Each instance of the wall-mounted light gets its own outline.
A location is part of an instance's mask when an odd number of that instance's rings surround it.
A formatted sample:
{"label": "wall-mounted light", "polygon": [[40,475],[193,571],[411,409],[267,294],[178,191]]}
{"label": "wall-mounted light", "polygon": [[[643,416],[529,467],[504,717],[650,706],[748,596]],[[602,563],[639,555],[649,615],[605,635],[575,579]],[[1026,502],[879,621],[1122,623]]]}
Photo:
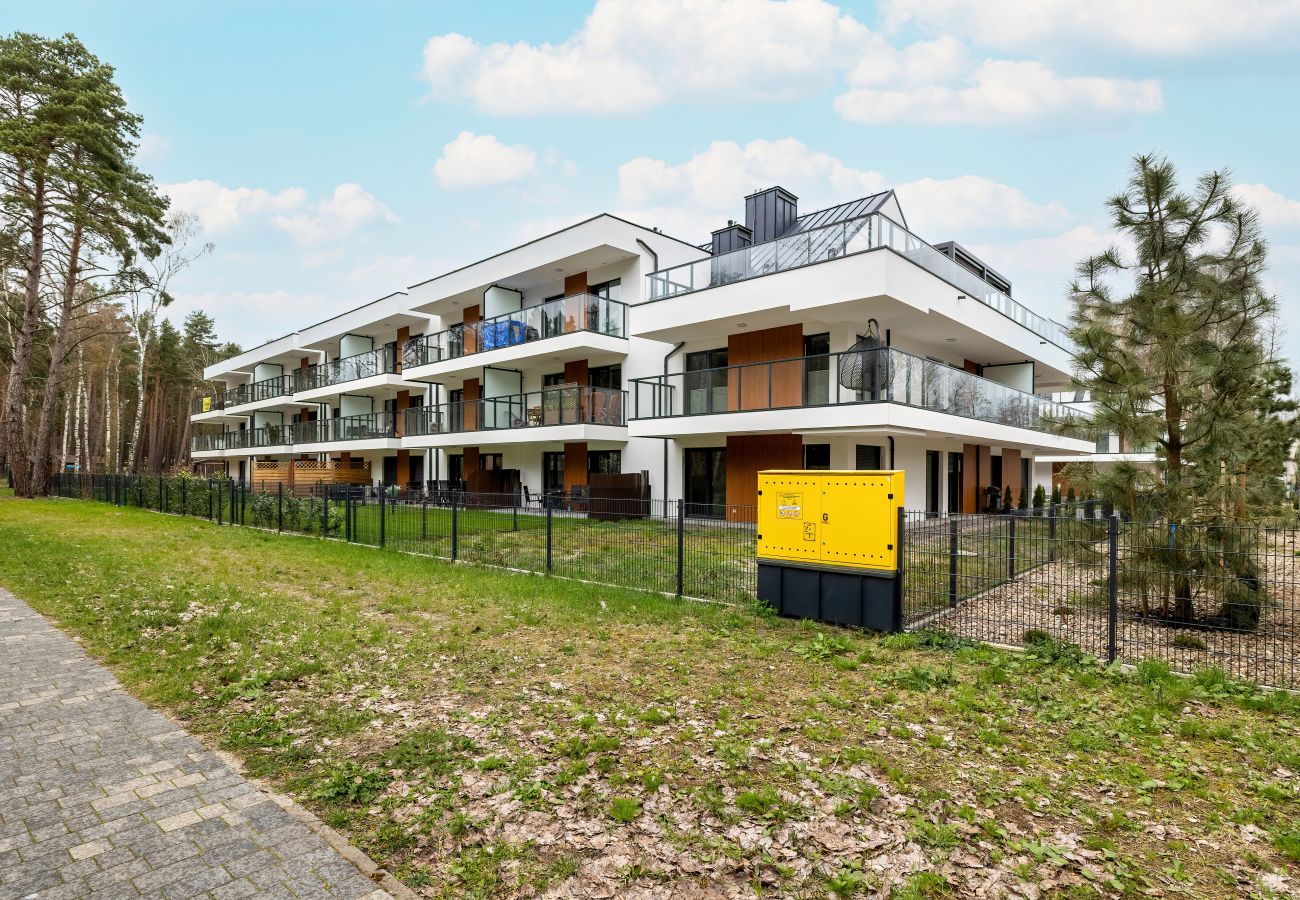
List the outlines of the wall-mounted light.
{"label": "wall-mounted light", "polygon": [[744,328],[747,327],[748,323],[744,322],[738,322],[737,321],[736,326],[740,328]]}
{"label": "wall-mounted light", "polygon": [[951,343],[955,343],[957,339],[953,337],[946,338],[946,342]]}

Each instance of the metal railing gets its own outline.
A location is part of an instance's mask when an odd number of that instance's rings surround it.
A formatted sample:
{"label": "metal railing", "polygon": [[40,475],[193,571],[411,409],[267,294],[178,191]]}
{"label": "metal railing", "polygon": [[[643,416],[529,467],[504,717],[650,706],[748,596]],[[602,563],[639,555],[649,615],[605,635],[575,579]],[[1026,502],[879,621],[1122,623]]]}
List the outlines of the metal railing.
{"label": "metal railing", "polygon": [[396,436],[395,426],[396,418],[392,412],[381,411],[372,413],[292,423],[292,445],[345,441],[391,438]]}
{"label": "metal railing", "polygon": [[296,393],[313,390],[383,374],[391,374],[396,372],[394,347],[387,345],[376,350],[319,364],[296,370],[293,374],[292,392]]}
{"label": "metal railing", "polygon": [[1070,412],[1066,406],[945,365],[892,348],[866,349],[632,379],[632,419],[647,419],[708,414],[876,403],[893,403],[1015,427],[1038,429],[1044,416],[1064,418]]}
{"label": "metal railing", "polygon": [[404,434],[408,436],[581,424],[625,426],[627,392],[617,389],[573,385],[553,387],[534,392],[479,400],[461,401],[412,408],[405,411]]}
{"label": "metal railing", "polygon": [[479,353],[585,331],[620,338],[626,338],[626,304],[587,293],[549,301],[474,323],[457,325],[443,331],[414,338],[405,344],[403,355],[403,370]]}
{"label": "metal railing", "polygon": [[196,414],[212,411],[218,411],[252,402],[258,402],[292,394],[291,375],[281,375],[250,384],[235,386],[224,391],[196,398],[191,402],[191,413]]}
{"label": "metal railing", "polygon": [[1060,348],[1068,351],[1073,345],[1065,326],[1028,309],[885,215],[875,214],[834,224],[647,274],[647,303],[654,302],[710,288],[879,249],[890,249]]}

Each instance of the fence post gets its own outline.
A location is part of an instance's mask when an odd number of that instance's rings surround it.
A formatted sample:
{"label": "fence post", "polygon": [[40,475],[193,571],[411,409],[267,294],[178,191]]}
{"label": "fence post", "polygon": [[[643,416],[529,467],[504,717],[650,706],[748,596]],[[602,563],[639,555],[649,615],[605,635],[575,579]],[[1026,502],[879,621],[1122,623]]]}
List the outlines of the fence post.
{"label": "fence post", "polygon": [[210,522],[213,521],[213,495],[214,483],[210,477],[207,482],[208,486],[207,496],[208,502],[208,518]]}
{"label": "fence post", "polygon": [[246,506],[247,490],[245,485],[242,481],[239,483],[240,511],[240,519],[239,524],[243,527],[246,523]]}
{"label": "fence post", "polygon": [[283,532],[283,482],[277,481],[277,532]]}
{"label": "fence post", "polygon": [[893,603],[894,611],[893,631],[902,631],[904,622],[905,582],[906,565],[905,561],[906,547],[906,509],[900,505],[897,511],[896,562]]}
{"label": "fence post", "polygon": [[684,595],[684,500],[680,498],[676,501],[677,523],[677,554],[676,577],[676,593],[679,597]]}
{"label": "fence post", "polygon": [[381,481],[381,486],[379,502],[380,520],[379,547],[384,548],[386,541],[386,488]]}
{"label": "fence post", "polygon": [[1016,518],[1013,514],[1008,517],[1008,572],[1007,577],[1009,581],[1014,581],[1016,576]]}
{"label": "fence post", "polygon": [[421,538],[422,544],[427,541],[427,498],[422,498],[421,505]]}
{"label": "fence post", "polygon": [[458,512],[457,491],[453,489],[451,492],[451,558],[453,562],[457,560],[458,556]]}
{"label": "fence post", "polygon": [[329,499],[328,492],[322,488],[321,492],[322,502],[322,518],[320,535],[323,538],[328,536],[328,519]]}
{"label": "fence post", "polygon": [[512,531],[518,531],[518,494],[512,495]]}
{"label": "fence post", "polygon": [[959,536],[958,524],[956,518],[950,518],[949,523],[949,606],[954,609],[958,606]]}
{"label": "fence post", "polygon": [[1118,518],[1112,515],[1108,522],[1108,626],[1107,649],[1107,658],[1109,663],[1115,663],[1117,656],[1118,581],[1117,572],[1118,542]]}
{"label": "fence post", "polygon": [[1048,562],[1054,562],[1056,557],[1056,551],[1055,547],[1057,524],[1056,520],[1057,512],[1057,508],[1055,504],[1049,504],[1048,510],[1049,520],[1048,526],[1049,532],[1049,539]]}
{"label": "fence post", "polygon": [[181,480],[181,516],[187,515],[188,510],[187,499],[187,486],[188,478],[186,478]]}
{"label": "fence post", "polygon": [[553,508],[549,503],[546,509],[546,567],[547,571],[552,571],[553,553],[553,539],[552,518]]}
{"label": "fence post", "polygon": [[344,509],[345,517],[345,542],[352,542],[354,536],[353,531],[352,508],[353,503],[351,486],[349,485],[345,495]]}

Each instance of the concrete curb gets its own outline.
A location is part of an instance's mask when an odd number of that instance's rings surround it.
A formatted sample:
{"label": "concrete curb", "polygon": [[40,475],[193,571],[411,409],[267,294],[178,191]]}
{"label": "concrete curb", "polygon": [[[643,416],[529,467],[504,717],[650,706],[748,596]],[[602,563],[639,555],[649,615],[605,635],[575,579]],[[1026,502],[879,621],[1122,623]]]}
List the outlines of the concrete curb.
{"label": "concrete curb", "polygon": [[365,900],[418,900],[418,895],[402,884],[390,873],[349,842],[344,836],[324,823],[317,817],[290,797],[278,793],[268,787],[264,781],[246,774],[242,760],[227,751],[215,749],[211,751],[228,766],[310,830],[321,837],[328,845],[380,888]]}

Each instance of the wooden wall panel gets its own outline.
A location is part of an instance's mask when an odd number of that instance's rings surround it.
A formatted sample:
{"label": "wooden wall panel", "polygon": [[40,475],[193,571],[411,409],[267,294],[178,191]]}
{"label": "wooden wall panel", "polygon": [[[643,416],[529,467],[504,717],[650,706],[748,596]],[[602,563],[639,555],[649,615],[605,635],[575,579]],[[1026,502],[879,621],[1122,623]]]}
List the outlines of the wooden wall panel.
{"label": "wooden wall panel", "polygon": [[[463,345],[465,354],[478,352],[480,346],[478,329],[466,328],[463,333]],[[462,316],[462,323],[468,326],[482,321],[481,309],[479,305],[465,307]]]}
{"label": "wooden wall panel", "polygon": [[965,514],[973,514],[979,512],[979,481],[979,445],[969,444],[964,444],[961,479],[960,511]]}
{"label": "wooden wall panel", "polygon": [[470,473],[479,471],[480,463],[480,449],[476,446],[467,446],[462,448],[462,477],[468,481]]}
{"label": "wooden wall panel", "polygon": [[589,365],[587,360],[584,359],[566,362],[564,366],[564,382],[582,385],[589,385]]}
{"label": "wooden wall panel", "polygon": [[476,378],[464,380],[463,387],[463,427],[465,431],[478,431],[479,423],[481,392],[480,381]]}
{"label": "wooden wall panel", "polygon": [[567,297],[587,293],[588,289],[588,282],[587,273],[586,271],[565,277],[564,282],[564,295]]}
{"label": "wooden wall panel", "polygon": [[566,494],[570,494],[573,486],[584,486],[588,484],[587,463],[587,442],[569,442],[564,444],[564,488]]}
{"label": "wooden wall panel", "polygon": [[[803,400],[803,366],[801,362],[789,362],[769,367],[761,366],[731,371],[728,389],[731,409],[750,410],[799,406]],[[733,334],[728,336],[728,363],[732,366],[803,357],[803,339],[802,326],[796,324]]]}
{"label": "wooden wall panel", "polygon": [[757,472],[770,469],[801,469],[803,465],[803,445],[801,436],[792,434],[770,435],[734,435],[727,438],[726,482],[727,520],[732,521],[753,521],[757,498]]}

